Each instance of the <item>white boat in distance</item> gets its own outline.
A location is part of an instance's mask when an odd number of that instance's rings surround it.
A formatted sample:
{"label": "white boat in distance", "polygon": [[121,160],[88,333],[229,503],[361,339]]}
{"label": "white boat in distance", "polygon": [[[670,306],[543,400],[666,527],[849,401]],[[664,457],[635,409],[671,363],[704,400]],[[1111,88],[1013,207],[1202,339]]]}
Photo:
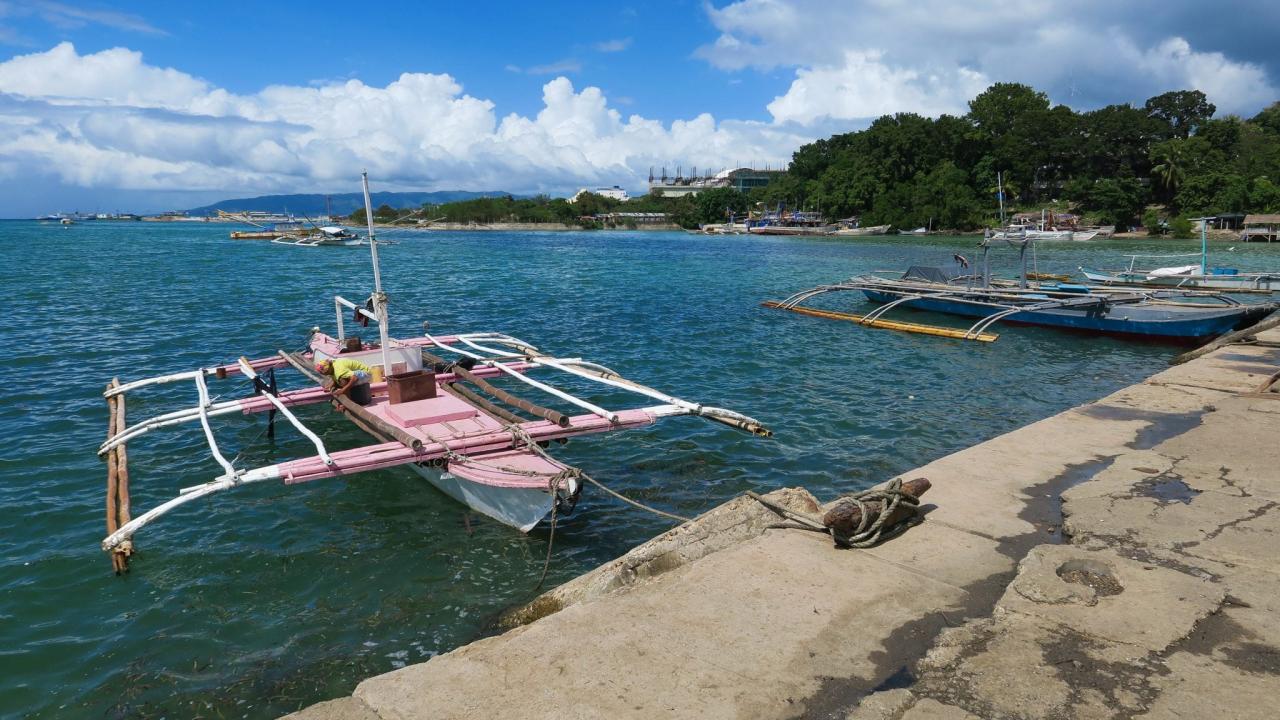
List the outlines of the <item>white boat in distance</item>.
{"label": "white boat in distance", "polygon": [[841,227],[830,234],[835,236],[848,237],[871,235],[882,235],[887,233],[891,226],[889,225],[877,225],[879,226],[855,227]]}
{"label": "white boat in distance", "polygon": [[1026,239],[1034,241],[1090,241],[1100,233],[1096,230],[1045,230],[1016,226],[1012,226],[1004,230],[997,231],[991,236],[995,239],[1010,240],[1022,240],[1024,231]]}

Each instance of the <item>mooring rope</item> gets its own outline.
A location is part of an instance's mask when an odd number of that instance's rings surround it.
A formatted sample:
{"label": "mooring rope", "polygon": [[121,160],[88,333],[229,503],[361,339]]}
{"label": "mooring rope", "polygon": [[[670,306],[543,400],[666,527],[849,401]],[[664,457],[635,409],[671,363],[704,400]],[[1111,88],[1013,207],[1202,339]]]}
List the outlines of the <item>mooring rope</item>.
{"label": "mooring rope", "polygon": [[[883,488],[874,488],[843,496],[836,501],[847,500],[855,504],[860,512],[861,518],[858,526],[852,533],[846,534],[802,513],[796,513],[753,492],[746,494],[791,522],[772,526],[776,528],[801,529],[829,534],[837,546],[847,548],[868,548],[900,534],[910,527],[912,518],[920,502],[918,498],[902,490],[902,479],[895,479]],[[887,520],[902,505],[912,508],[912,514],[886,527]],[[882,503],[875,521],[869,521],[870,509],[867,504],[873,502]]]}
{"label": "mooring rope", "polygon": [[[866,548],[893,537],[905,531],[910,525],[908,521],[914,514],[920,503],[918,498],[902,490],[902,482],[899,477],[883,488],[874,488],[844,496],[840,499],[852,501],[862,513],[859,525],[853,533],[847,535],[831,528],[831,535],[838,546],[850,548]],[[911,508],[912,515],[886,528],[885,523],[898,507],[904,504]],[[868,522],[869,510],[866,503],[878,500],[882,504],[879,514],[874,522]]]}

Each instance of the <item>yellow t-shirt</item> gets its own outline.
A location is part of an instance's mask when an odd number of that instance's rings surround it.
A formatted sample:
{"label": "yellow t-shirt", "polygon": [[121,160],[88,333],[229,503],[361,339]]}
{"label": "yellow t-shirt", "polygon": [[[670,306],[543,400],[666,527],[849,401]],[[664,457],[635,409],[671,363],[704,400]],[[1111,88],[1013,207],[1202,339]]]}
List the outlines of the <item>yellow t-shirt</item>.
{"label": "yellow t-shirt", "polygon": [[363,372],[372,375],[372,369],[360,361],[352,359],[339,359],[332,362],[332,370],[335,381],[339,384],[345,383],[351,374],[357,372]]}

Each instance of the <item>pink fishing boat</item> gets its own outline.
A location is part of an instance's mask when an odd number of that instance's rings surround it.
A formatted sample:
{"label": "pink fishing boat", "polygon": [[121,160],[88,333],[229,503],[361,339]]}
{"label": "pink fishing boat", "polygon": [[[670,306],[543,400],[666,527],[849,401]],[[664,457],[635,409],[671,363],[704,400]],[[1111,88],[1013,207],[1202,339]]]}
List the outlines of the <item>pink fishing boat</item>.
{"label": "pink fishing boat", "polygon": [[[105,393],[111,410],[109,438],[98,450],[109,461],[108,535],[101,544],[122,570],[136,531],[183,504],[244,485],[273,481],[295,484],[400,466],[409,467],[451,497],[479,512],[527,533],[554,510],[570,511],[581,491],[585,473],[555,459],[544,447],[551,441],[648,426],[667,416],[695,415],[765,437],[771,434],[760,422],[736,412],[686,401],[624,378],[606,367],[577,358],[556,358],[515,337],[500,333],[429,334],[401,339],[389,336],[387,298],[382,289],[374,230],[370,222],[369,233],[375,292],[362,304],[335,295],[336,335],[313,328],[306,352],[275,355],[120,384],[114,381]],[[130,518],[125,444],[155,429],[184,423],[198,423],[222,474],[212,480],[182,489],[177,496],[135,517]],[[314,455],[260,467],[240,468],[220,451],[210,420],[224,415],[264,413],[273,418],[278,414],[316,447]],[[129,426],[124,421],[124,395],[151,385],[188,381],[195,385],[198,406],[162,414]],[[331,402],[376,442],[358,447],[332,450],[290,410],[294,407]],[[360,405],[345,395],[336,400],[313,367],[318,360],[358,359],[375,370],[367,404]],[[632,409],[609,410],[530,374],[548,371],[646,398],[653,403]],[[219,402],[211,401],[207,381],[235,376],[249,378],[256,388],[256,395]],[[573,410],[567,413],[532,402],[496,385],[497,381],[523,385]],[[347,336],[345,322],[349,312],[354,319],[377,324],[379,340],[369,344]],[[292,369],[306,377],[308,387],[278,392],[274,372]],[[372,218],[366,176],[363,182],[368,217]]]}

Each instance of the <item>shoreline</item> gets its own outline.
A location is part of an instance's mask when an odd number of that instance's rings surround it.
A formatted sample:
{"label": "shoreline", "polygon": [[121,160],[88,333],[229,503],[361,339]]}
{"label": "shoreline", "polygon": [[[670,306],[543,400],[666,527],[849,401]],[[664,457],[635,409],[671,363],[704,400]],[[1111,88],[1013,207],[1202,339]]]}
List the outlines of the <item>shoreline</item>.
{"label": "shoreline", "polygon": [[[1280,329],[1257,334],[1261,346],[1230,345],[1101,398],[942,458],[898,477],[931,479],[922,522],[896,538],[868,550],[836,550],[827,537],[806,531],[768,529],[778,518],[750,499],[738,497],[503,615],[508,631],[360,683],[352,694],[289,715],[292,720],[495,716],[519,706],[531,717],[557,717],[570,708],[583,717],[687,716],[781,718],[803,716],[890,720],[990,717],[1110,717],[1209,709],[1234,717],[1267,717],[1265,698],[1280,687],[1280,561],[1272,552],[1280,532],[1280,478],[1271,449],[1280,426],[1280,403],[1268,388],[1280,368]],[[770,498],[797,511],[815,512],[819,501],[800,487],[771,492]]]}

